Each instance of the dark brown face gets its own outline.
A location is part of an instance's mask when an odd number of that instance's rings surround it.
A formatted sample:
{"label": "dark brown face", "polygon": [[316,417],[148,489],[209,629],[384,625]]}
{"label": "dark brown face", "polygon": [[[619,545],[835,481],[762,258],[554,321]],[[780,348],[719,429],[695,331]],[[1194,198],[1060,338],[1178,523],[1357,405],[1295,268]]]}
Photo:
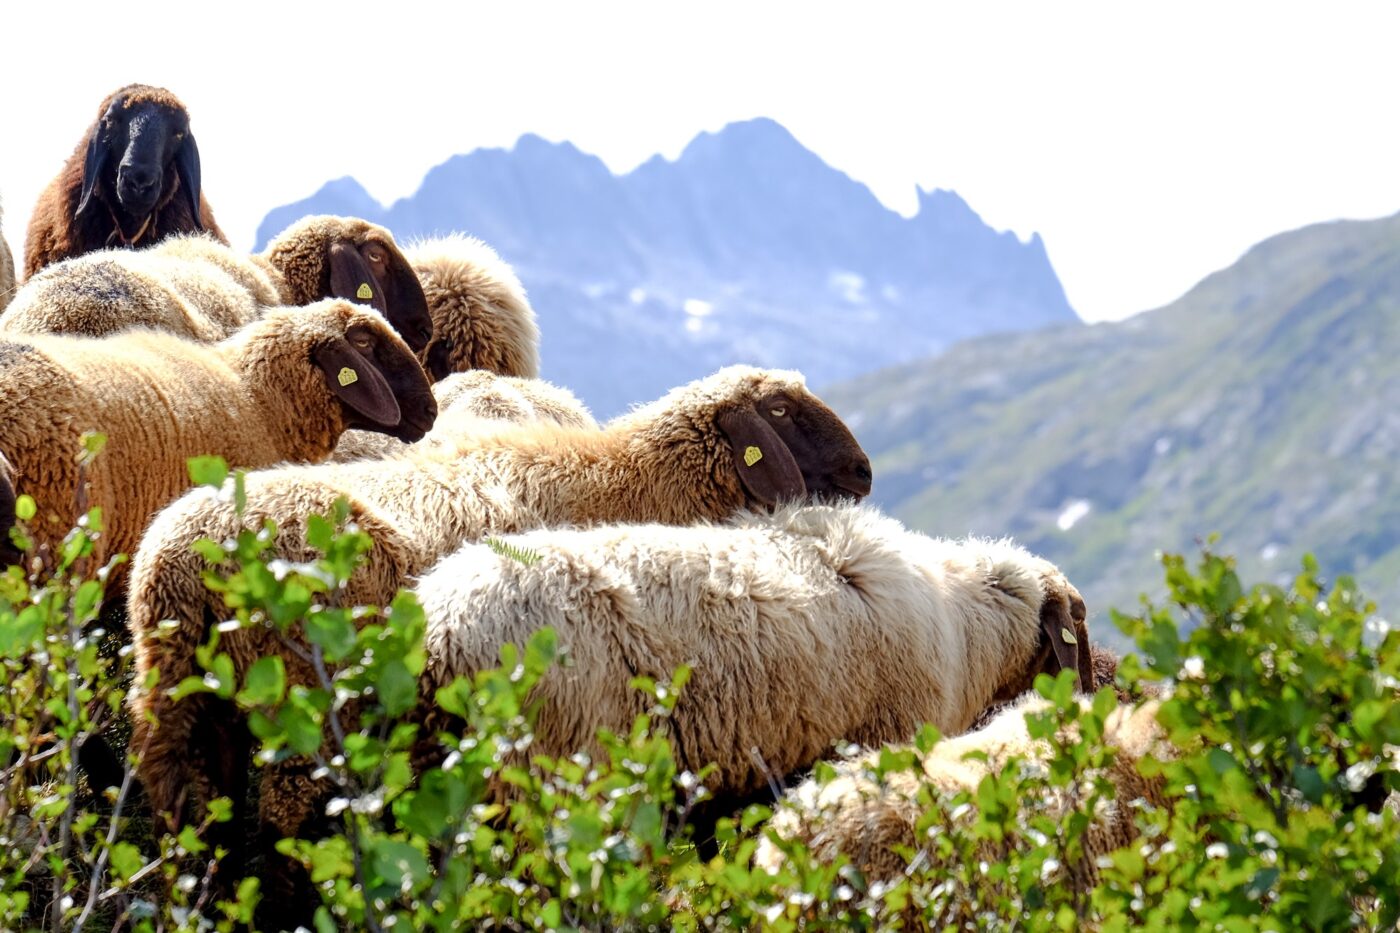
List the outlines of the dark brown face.
{"label": "dark brown face", "polygon": [[123,93],[117,96],[95,124],[85,157],[83,185],[77,210],[79,216],[92,207],[94,190],[100,186],[109,205],[128,221],[140,221],[151,214],[174,184],[177,176],[198,228],[199,224],[200,174],[199,156],[186,111],[174,105]]}
{"label": "dark brown face", "polygon": [[810,393],[800,397],[785,393],[778,393],[762,399],[756,406],[757,413],[773,430],[790,451],[800,470],[810,498],[821,501],[843,498],[861,500],[872,490],[873,476],[869,460],[849,429],[834,412]]}
{"label": "dark brown face", "polygon": [[331,244],[329,259],[329,295],[368,305],[381,312],[414,352],[423,350],[432,338],[433,326],[425,295],[416,274],[396,246],[372,235],[362,244],[341,241]]}
{"label": "dark brown face", "polygon": [[417,360],[400,343],[374,327],[362,323],[348,327],[344,338],[314,352],[314,361],[324,373],[329,387],[342,403],[348,426],[384,433],[409,443],[420,440],[433,425],[438,408],[427,378]]}

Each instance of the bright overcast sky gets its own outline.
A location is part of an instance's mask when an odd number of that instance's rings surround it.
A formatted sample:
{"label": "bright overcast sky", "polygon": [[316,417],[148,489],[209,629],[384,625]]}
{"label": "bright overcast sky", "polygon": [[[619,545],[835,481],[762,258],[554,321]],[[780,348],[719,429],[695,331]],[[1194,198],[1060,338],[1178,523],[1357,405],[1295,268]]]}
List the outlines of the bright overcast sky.
{"label": "bright overcast sky", "polygon": [[908,214],[915,206],[915,186],[952,188],[996,228],[1041,234],[1073,305],[1088,320],[1115,318],[1165,303],[1266,236],[1315,221],[1400,211],[1400,6],[1390,4],[1158,3],[787,4],[707,2],[690,4],[364,3],[109,3],[5,4],[0,76],[7,93],[0,147],[0,189],[9,241],[18,249],[33,200],[74,147],[105,94],[131,80],[164,85],[185,99],[202,152],[205,191],[236,246],[251,247],[255,227],[268,208],[308,195],[326,180],[351,173],[386,202],[413,192],[427,169],[459,151],[511,144],[524,131],[573,142],[621,173],[657,151],[673,158],[696,133],[759,114],[774,117],[828,162],[869,185],[886,204]]}

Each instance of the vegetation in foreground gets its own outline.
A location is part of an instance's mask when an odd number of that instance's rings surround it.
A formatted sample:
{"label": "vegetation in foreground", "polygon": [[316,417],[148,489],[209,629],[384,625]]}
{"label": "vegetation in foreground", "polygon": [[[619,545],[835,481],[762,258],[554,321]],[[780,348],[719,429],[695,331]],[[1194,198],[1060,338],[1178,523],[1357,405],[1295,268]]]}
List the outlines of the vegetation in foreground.
{"label": "vegetation in foreground", "polygon": [[[720,855],[706,862],[687,838],[686,815],[703,797],[704,774],[677,773],[665,739],[667,717],[687,679],[682,669],[670,683],[637,682],[656,702],[627,735],[603,737],[604,756],[512,763],[530,746],[531,686],[551,664],[569,663],[547,631],[526,645],[503,647],[500,667],[439,691],[435,702],[463,724],[460,733],[423,737],[410,721],[422,663],[423,618],[410,594],[379,610],[338,606],[335,596],[369,545],[366,537],[331,520],[312,524],[312,540],[326,556],[314,565],[268,567],[259,535],[201,545],[239,625],[302,626],[327,674],[320,685],[288,687],[281,662],[265,658],[238,684],[213,632],[203,660],[208,673],[179,689],[212,692],[244,709],[261,750],[257,768],[298,755],[311,757],[336,790],[325,811],[332,833],[278,844],[306,866],[316,887],[316,929],[854,929],[918,928],[960,906],[972,925],[1030,928],[1393,929],[1400,915],[1400,831],[1387,796],[1398,789],[1400,643],[1346,578],[1325,587],[1310,560],[1289,586],[1244,587],[1228,558],[1204,552],[1192,567],[1182,557],[1164,557],[1169,604],[1114,618],[1139,649],[1119,670],[1122,683],[1163,678],[1170,686],[1158,718],[1178,755],[1140,764],[1165,785],[1166,808],[1135,807],[1141,839],[1098,862],[1099,883],[1087,892],[1064,882],[1095,808],[1107,805],[1112,789],[1098,774],[1109,752],[1097,740],[1117,699],[1105,688],[1088,708],[1073,701],[1069,674],[1036,683],[1054,707],[1030,726],[1055,748],[1047,768],[1006,767],[969,794],[920,793],[924,853],[910,851],[910,871],[893,883],[871,883],[849,864],[820,864],[798,843],[782,842],[787,864],[774,876],[750,861],[772,810],[755,806],[720,828]],[[11,566],[0,581],[0,805],[0,927],[11,929],[225,930],[260,925],[258,880],[220,878],[220,857],[193,827],[157,841],[131,774],[118,790],[95,796],[82,781],[74,749],[94,731],[121,742],[130,650],[100,623],[103,572],[86,564],[101,516],[93,513],[37,582]],[[1034,802],[1073,784],[1084,805],[1057,819],[1037,811]],[[426,738],[441,745],[433,766],[416,776],[414,751]],[[879,763],[883,774],[913,766],[912,752],[890,752]],[[197,481],[223,482],[221,465],[194,464]],[[209,808],[202,825],[231,818],[225,801]],[[513,789],[506,804],[490,795],[499,783]],[[939,737],[928,729],[915,743],[926,751]],[[993,841],[1001,858],[982,858]],[[1056,728],[1074,722],[1071,739]]]}

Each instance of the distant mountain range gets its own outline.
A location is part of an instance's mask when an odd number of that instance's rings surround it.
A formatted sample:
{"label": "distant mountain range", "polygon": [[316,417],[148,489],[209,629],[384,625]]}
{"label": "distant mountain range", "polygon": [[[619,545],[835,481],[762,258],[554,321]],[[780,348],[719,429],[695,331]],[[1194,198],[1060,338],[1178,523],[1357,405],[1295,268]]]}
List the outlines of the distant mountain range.
{"label": "distant mountain range", "polygon": [[524,135],[511,150],[486,149],[455,157],[430,170],[417,193],[384,208],[350,177],[330,182],[308,199],[270,211],[258,230],[258,246],[308,212],[353,214],[385,224],[402,240],[459,230],[482,237],[515,265],[541,318],[544,376],[573,388],[603,417],[734,361],[802,369],[814,387],[931,354],[965,337],[1077,322],[1037,235],[1027,242],[989,228],[960,197],[948,191],[921,192],[917,216],[907,219],[884,207],[866,187],[827,165],[772,120],[757,119],[698,136],[674,162],[655,157],[630,173],[615,177],[600,160],[570,145]]}
{"label": "distant mountain range", "polygon": [[[1326,574],[1354,573],[1383,612],[1400,613],[1400,216],[1377,221],[1328,223],[1273,237],[1165,308],[1116,323],[972,340],[936,358],[880,371],[823,393],[848,420],[875,462],[875,501],[917,528],[940,534],[1011,535],[1064,567],[1095,610],[1135,608],[1137,593],[1161,591],[1158,550],[1192,551],[1198,540],[1219,532],[1218,551],[1237,554],[1246,579],[1291,579],[1305,550],[1314,552]],[[1114,631],[1101,613],[1098,634]]]}

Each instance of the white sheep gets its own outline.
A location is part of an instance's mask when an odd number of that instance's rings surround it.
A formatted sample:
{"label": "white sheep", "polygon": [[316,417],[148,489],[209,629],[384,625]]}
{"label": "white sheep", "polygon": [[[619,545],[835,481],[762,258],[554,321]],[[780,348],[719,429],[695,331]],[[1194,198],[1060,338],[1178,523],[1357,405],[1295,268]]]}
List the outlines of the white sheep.
{"label": "white sheep", "polygon": [[[787,792],[755,854],[755,864],[775,874],[785,861],[784,849],[769,836],[802,842],[819,861],[830,862],[844,854],[870,882],[894,880],[917,862],[919,877],[947,883],[939,868],[948,865],[934,837],[920,837],[915,828],[927,808],[920,792],[947,803],[959,793],[975,794],[984,777],[1001,771],[1015,758],[1027,771],[1043,774],[1054,753],[1049,741],[1031,738],[1025,716],[1050,709],[1050,703],[1033,695],[1007,708],[979,730],[939,742],[926,756],[916,756],[917,769],[879,773],[880,751],[866,751],[835,764],[836,776],[825,782],[810,779]],[[1089,780],[1102,776],[1113,788],[1112,800],[1095,809],[1084,834],[1081,856],[1065,864],[1057,881],[1087,892],[1098,881],[1097,860],[1140,837],[1135,815],[1142,805],[1165,806],[1164,784],[1160,776],[1146,777],[1137,766],[1144,759],[1166,760],[1176,753],[1155,718],[1161,702],[1153,698],[1138,706],[1120,706],[1108,715],[1101,743],[1117,753],[1102,772],[1087,771],[1083,780],[1023,803],[1022,826],[1034,813],[1058,819],[1085,804]],[[945,889],[949,898],[938,921],[940,926],[970,920],[976,913],[978,892],[957,887]],[[1005,861],[1005,844],[988,842],[979,856],[988,861]],[[975,811],[964,810],[957,824],[966,828],[975,817]],[[1069,727],[1061,737],[1073,738],[1078,727]],[[1080,700],[1086,712],[1090,701]]]}
{"label": "white sheep", "polygon": [[413,270],[386,229],[356,218],[317,216],[302,219],[277,236],[263,253],[251,256],[237,252],[206,234],[171,237],[143,250],[110,249],[87,253],[47,266],[29,279],[0,318],[0,331],[100,336],[140,327],[151,328],[206,342],[223,339],[275,305],[306,305],[330,296],[361,302],[380,310],[414,351],[425,349],[433,329],[424,293]]}
{"label": "white sheep", "polygon": [[693,672],[666,727],[680,768],[696,772],[714,763],[709,785],[717,794],[743,797],[830,754],[836,740],[870,744],[906,740],[925,722],[951,733],[964,730],[989,706],[1025,691],[1036,674],[1068,668],[1090,683],[1084,603],[1056,567],[1007,542],[947,541],[920,535],[869,507],[814,505],[738,517],[721,526],[618,525],[589,529],[544,529],[501,538],[505,545],[538,558],[523,563],[482,544],[469,545],[431,568],[416,585],[427,620],[425,691],[496,665],[502,644],[522,644],[541,627],[552,626],[573,663],[547,672],[533,695],[542,704],[530,752],[562,757],[594,747],[598,728],[621,734],[654,701],[628,685],[637,674],[664,681],[683,663]]}
{"label": "white sheep", "polygon": [[[305,542],[305,517],[309,512],[329,513],[338,498],[348,499],[350,519],[375,542],[343,597],[358,604],[386,605],[401,586],[462,544],[489,534],[562,523],[602,523],[629,519],[684,524],[808,496],[866,495],[870,488],[869,460],[840,419],[805,387],[798,373],[730,367],[618,419],[601,431],[544,425],[517,427],[395,459],[260,471],[247,475],[245,514],[211,490],[196,490],[174,503],[154,519],[134,562],[128,607],[139,683],[159,669],[155,689],[131,691],[133,746],[144,749],[139,771],[154,811],[179,826],[189,806],[228,792],[244,767],[226,756],[212,762],[190,752],[207,744],[197,736],[238,730],[219,723],[222,712],[196,696],[173,702],[167,690],[197,670],[195,651],[227,609],[203,584],[204,562],[189,547],[202,537],[221,541],[273,518],[279,528],[272,552],[295,562],[313,557]],[[282,653],[289,683],[313,683],[315,675],[300,652],[288,651],[278,633],[256,625],[222,635],[220,649],[229,654],[240,677],[258,657]],[[263,818],[284,833],[296,831],[314,803],[311,794],[277,793],[264,780]]]}
{"label": "white sheep", "polygon": [[[436,409],[426,377],[405,344],[376,311],[333,298],[304,309],[277,309],[217,345],[206,345],[159,332],[135,331],[104,338],[10,334],[0,340],[0,450],[13,466],[14,489],[34,498],[38,512],[29,526],[41,548],[55,548],[85,508],[102,507],[103,527],[92,558],[97,566],[116,553],[131,554],[149,518],[188,487],[187,457],[217,454],[234,466],[257,467],[284,461],[318,461],[328,457],[345,429],[356,425],[416,441],[431,425]],[[107,445],[81,478],[77,461],[82,433],[104,433]]]}
{"label": "white sheep", "polygon": [[413,446],[382,433],[347,431],[330,459],[336,462],[384,458],[404,454],[412,447],[425,449],[429,446],[456,443],[454,439],[488,433],[501,427],[495,421],[523,424],[537,421],[584,429],[598,429],[597,423],[584,405],[569,391],[537,379],[502,376],[481,369],[466,372],[453,373],[432,385],[438,408],[438,416],[433,429]]}

